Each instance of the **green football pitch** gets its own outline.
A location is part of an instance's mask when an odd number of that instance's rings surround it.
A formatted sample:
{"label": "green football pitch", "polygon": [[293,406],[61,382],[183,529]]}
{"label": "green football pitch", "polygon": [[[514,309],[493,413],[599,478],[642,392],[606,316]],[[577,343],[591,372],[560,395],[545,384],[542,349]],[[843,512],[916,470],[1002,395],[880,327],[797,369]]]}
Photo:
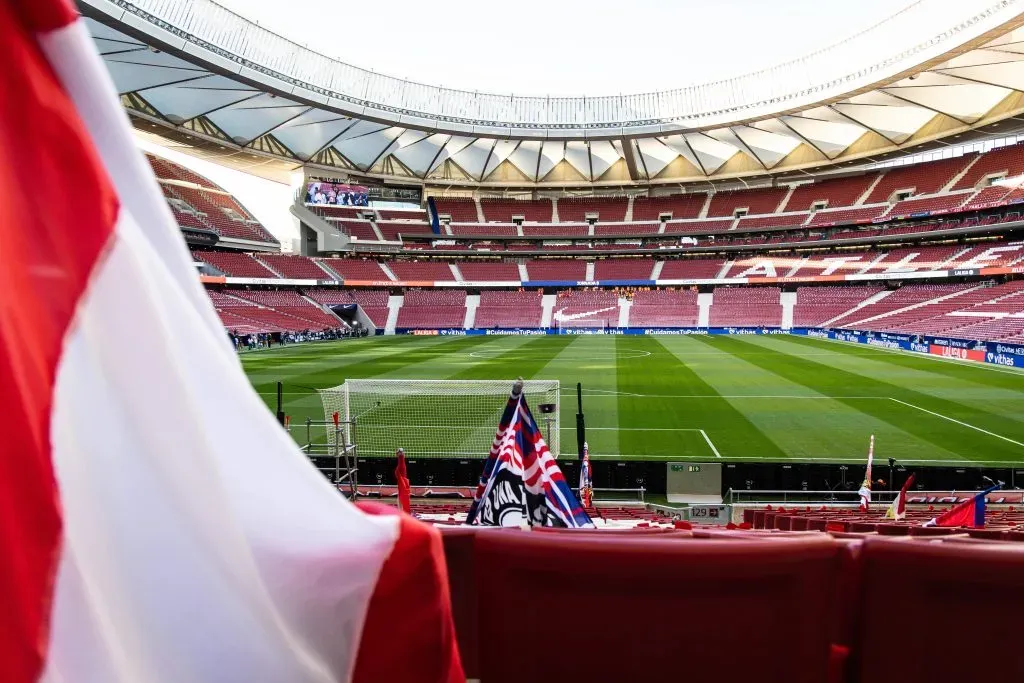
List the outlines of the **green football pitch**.
{"label": "green football pitch", "polygon": [[243,354],[242,366],[268,406],[275,406],[276,382],[284,382],[284,411],[291,416],[296,438],[302,441],[305,418],[324,419],[317,389],[336,386],[348,379],[557,379],[561,384],[562,454],[575,453],[575,384],[581,382],[591,456],[595,458],[659,460],[735,460],[863,463],[870,435],[876,436],[876,458],[894,457],[904,463],[1005,465],[1024,462],[1024,371],[949,361],[895,351],[795,336],[594,336],[381,337],[287,347]]}

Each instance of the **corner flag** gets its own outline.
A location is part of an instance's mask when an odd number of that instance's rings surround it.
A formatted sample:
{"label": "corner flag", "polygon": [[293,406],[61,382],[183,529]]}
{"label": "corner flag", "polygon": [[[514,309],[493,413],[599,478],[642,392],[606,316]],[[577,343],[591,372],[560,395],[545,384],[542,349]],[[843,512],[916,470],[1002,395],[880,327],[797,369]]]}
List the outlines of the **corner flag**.
{"label": "corner flag", "polygon": [[873,461],[875,437],[871,435],[870,439],[867,465],[864,480],[858,492],[860,497],[860,511],[865,512],[868,510],[871,500],[872,465]]}
{"label": "corner flag", "polygon": [[886,513],[884,517],[898,521],[903,520],[906,516],[906,505],[907,493],[914,481],[915,476],[912,472],[907,479]]}

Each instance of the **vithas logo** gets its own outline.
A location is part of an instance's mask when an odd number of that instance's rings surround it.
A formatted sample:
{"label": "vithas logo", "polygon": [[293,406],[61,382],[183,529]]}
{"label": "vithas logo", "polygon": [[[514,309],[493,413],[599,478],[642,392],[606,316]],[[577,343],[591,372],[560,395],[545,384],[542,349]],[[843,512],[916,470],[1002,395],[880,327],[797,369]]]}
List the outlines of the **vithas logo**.
{"label": "vithas logo", "polygon": [[986,362],[1011,367],[1015,366],[1014,358],[1006,355],[989,352],[986,356]]}

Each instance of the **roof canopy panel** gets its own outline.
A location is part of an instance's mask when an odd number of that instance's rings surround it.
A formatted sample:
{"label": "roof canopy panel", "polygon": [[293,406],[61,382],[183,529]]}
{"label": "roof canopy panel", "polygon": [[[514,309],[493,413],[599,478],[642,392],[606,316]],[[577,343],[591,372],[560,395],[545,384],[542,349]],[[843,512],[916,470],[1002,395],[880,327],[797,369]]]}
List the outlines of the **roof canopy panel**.
{"label": "roof canopy panel", "polygon": [[368,175],[403,182],[443,177],[457,185],[522,184],[689,182],[784,174],[899,153],[1024,114],[1024,0],[920,0],[885,22],[815,55],[733,79],[669,91],[612,97],[558,98],[501,96],[455,91],[393,79],[337,62],[299,46],[225,11],[210,0],[80,0],[90,31],[128,110],[147,125],[163,126],[299,163],[336,164],[340,173],[356,168]]}

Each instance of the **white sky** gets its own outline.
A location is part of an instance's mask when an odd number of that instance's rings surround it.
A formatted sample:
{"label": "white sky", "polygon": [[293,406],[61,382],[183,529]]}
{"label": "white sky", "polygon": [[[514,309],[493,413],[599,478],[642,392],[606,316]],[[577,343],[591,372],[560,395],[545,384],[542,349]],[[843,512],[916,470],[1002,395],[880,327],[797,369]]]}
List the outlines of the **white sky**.
{"label": "white sky", "polygon": [[[741,74],[807,54],[866,28],[909,4],[910,0],[654,0],[519,0],[509,3],[489,3],[476,0],[393,0],[337,6],[326,0],[218,0],[221,4],[291,39],[336,58],[390,75],[448,87],[524,95],[594,95],[642,92],[669,88]],[[141,138],[140,144],[211,179],[233,193],[287,248],[298,235],[294,219],[288,214],[292,188],[169,150],[160,150]]]}

